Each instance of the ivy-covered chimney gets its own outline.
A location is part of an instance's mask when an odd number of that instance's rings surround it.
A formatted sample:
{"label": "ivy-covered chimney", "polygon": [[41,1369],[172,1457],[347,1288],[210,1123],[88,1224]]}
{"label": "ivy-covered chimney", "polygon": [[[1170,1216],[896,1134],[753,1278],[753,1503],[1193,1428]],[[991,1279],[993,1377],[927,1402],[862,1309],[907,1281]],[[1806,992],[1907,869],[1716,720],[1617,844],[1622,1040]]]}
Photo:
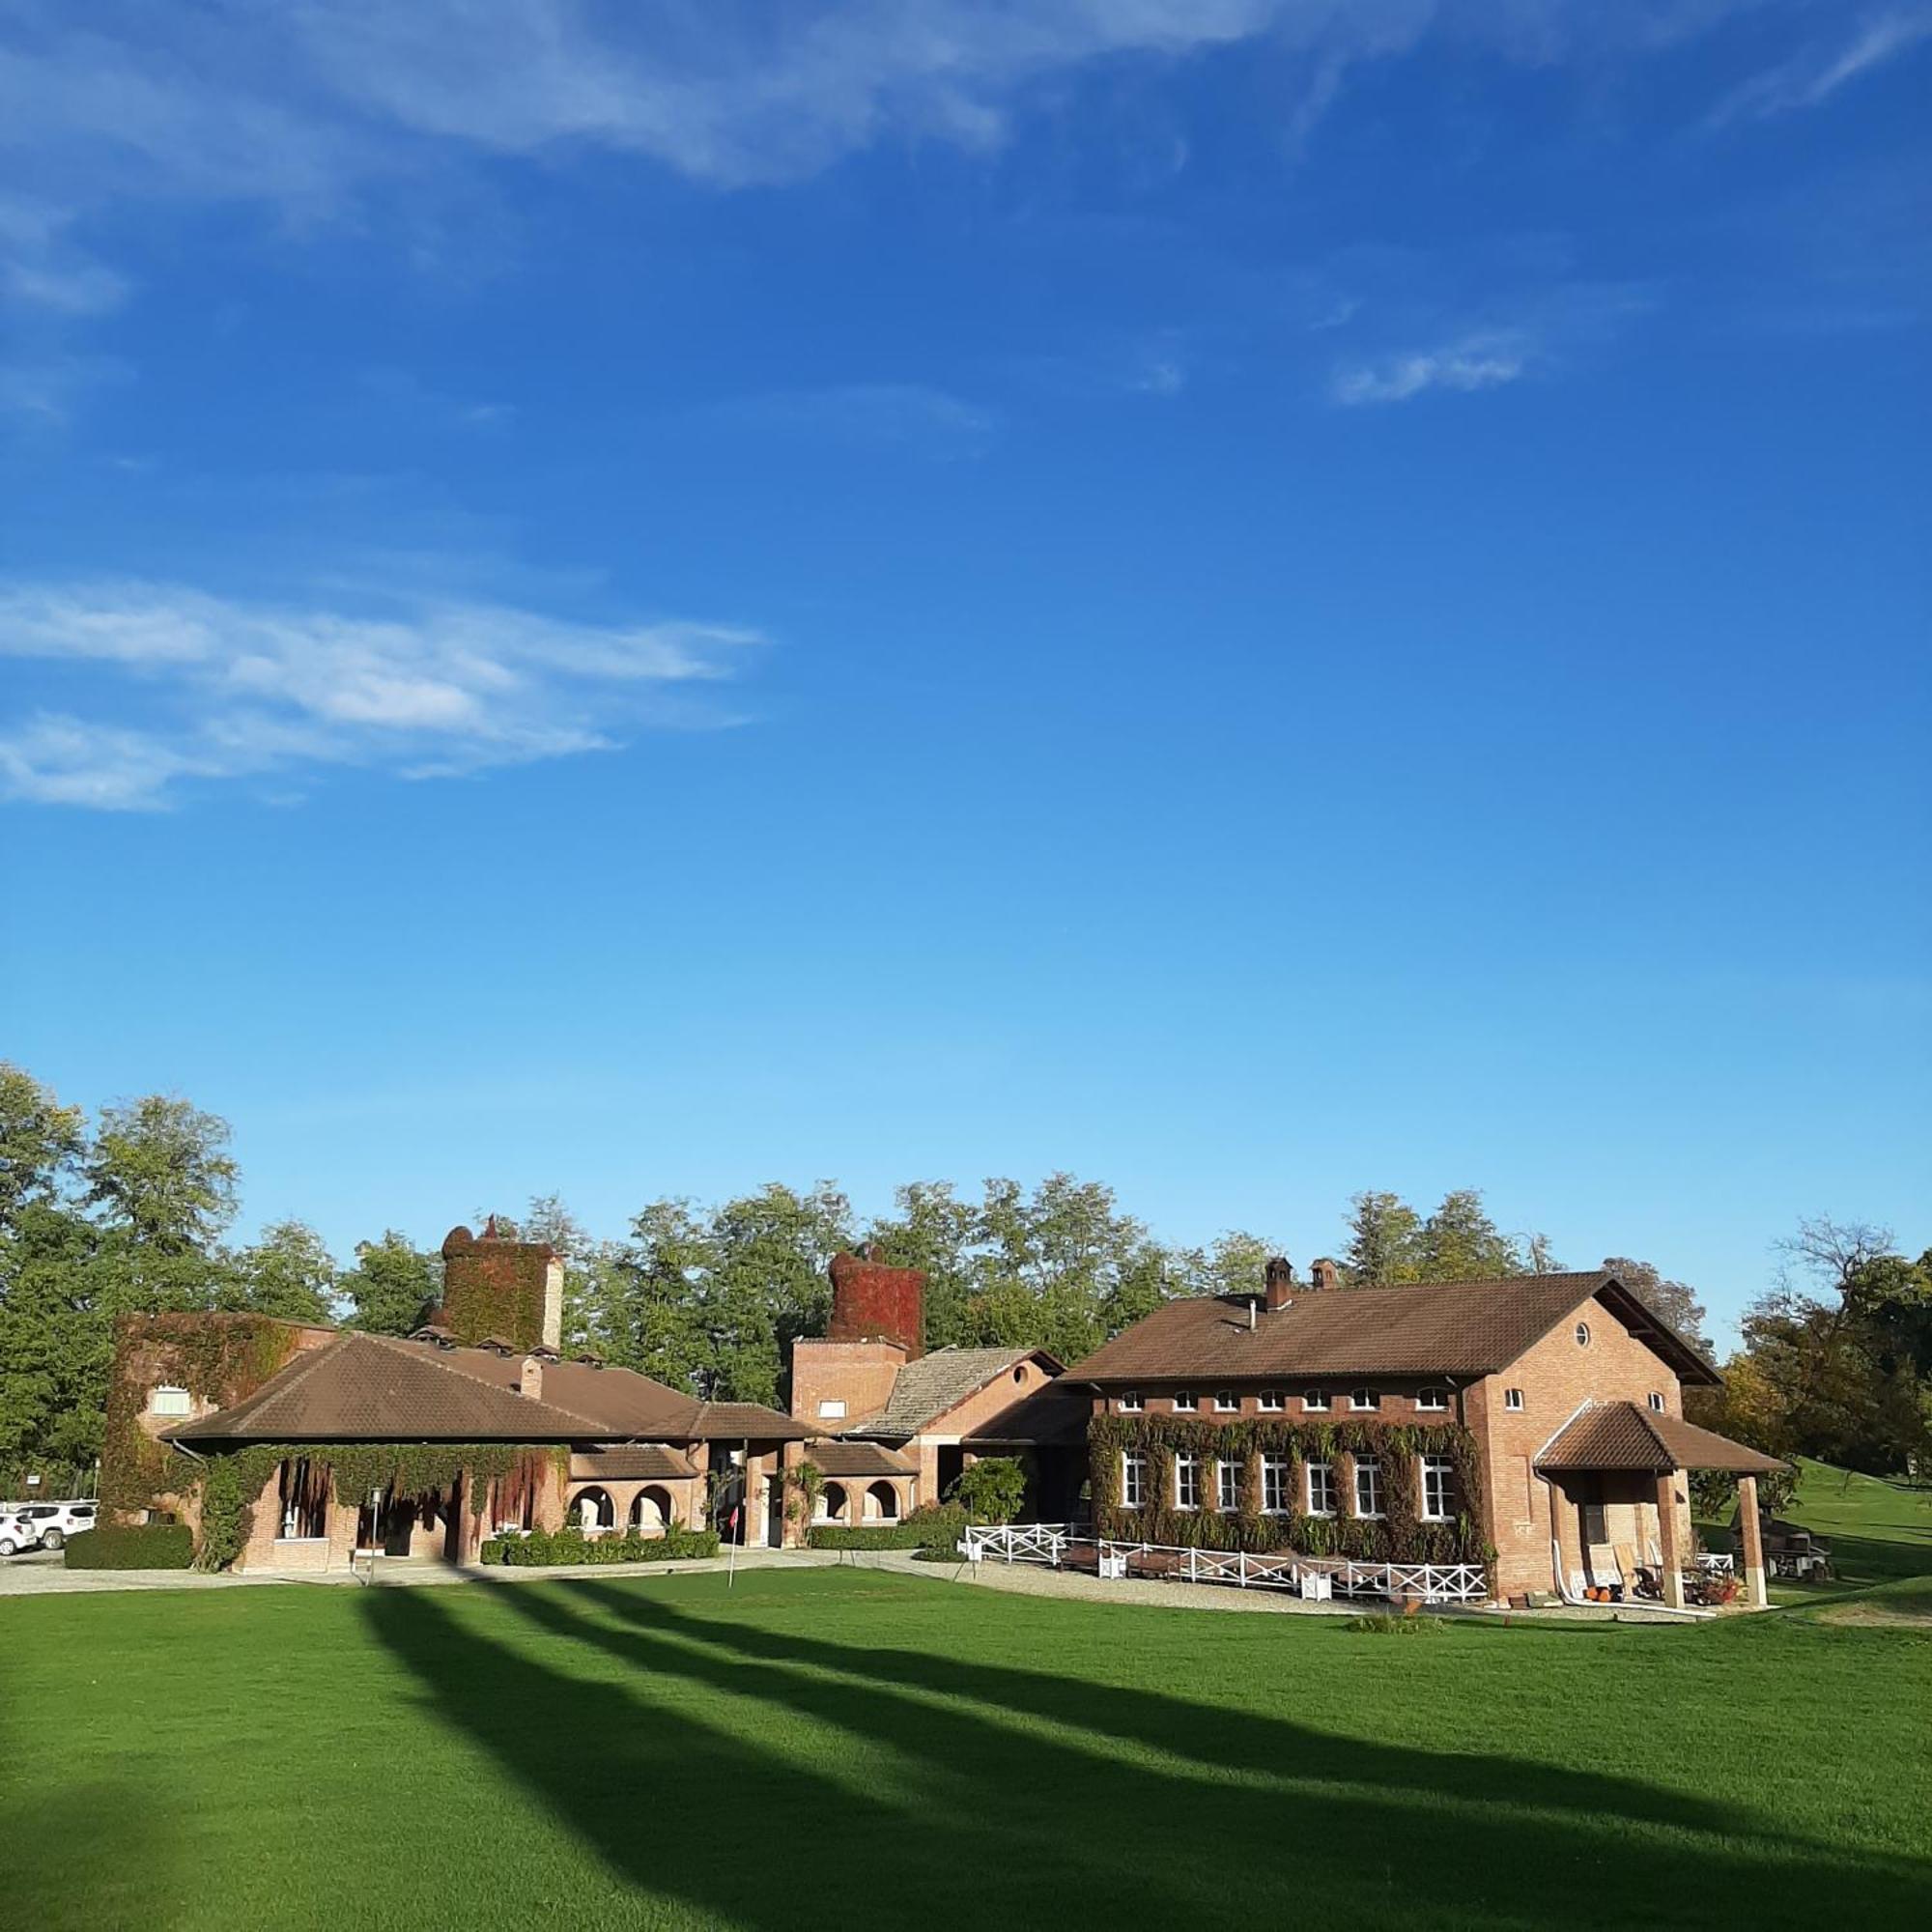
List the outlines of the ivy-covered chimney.
{"label": "ivy-covered chimney", "polygon": [[509,1343],[514,1349],[560,1348],[563,1264],[547,1242],[529,1242],[498,1234],[494,1215],[479,1237],[463,1225],[452,1229],[442,1245],[444,1279],[440,1322],[462,1346],[475,1346],[493,1337]]}

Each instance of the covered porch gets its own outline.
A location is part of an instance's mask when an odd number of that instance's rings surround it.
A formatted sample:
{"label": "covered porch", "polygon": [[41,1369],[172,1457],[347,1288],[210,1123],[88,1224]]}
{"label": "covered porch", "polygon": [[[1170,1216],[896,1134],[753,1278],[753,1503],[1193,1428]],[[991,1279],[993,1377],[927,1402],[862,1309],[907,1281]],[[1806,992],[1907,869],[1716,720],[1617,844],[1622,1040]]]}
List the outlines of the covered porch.
{"label": "covered porch", "polygon": [[828,1438],[808,1445],[805,1457],[818,1467],[823,1480],[814,1504],[812,1521],[814,1525],[846,1527],[880,1526],[899,1520],[914,1508],[919,1465],[911,1457],[873,1440]]}
{"label": "covered porch", "polygon": [[572,1450],[565,1519],[592,1537],[635,1532],[646,1537],[659,1537],[674,1526],[702,1526],[705,1491],[700,1473],[686,1454],[667,1443],[598,1444]]}
{"label": "covered porch", "polygon": [[[1759,1529],[1757,1478],[1783,1469],[1779,1461],[1670,1414],[1630,1402],[1588,1403],[1568,1421],[1534,1461],[1548,1492],[1555,1588],[1568,1601],[1651,1603],[1672,1610],[1733,1600],[1725,1580],[1742,1568],[1740,1602],[1755,1609],[1768,1605],[1765,1560]],[[1688,1477],[1690,1470],[1721,1470],[1739,1477],[1741,1548],[1737,1556],[1698,1550],[1691,1521]]]}

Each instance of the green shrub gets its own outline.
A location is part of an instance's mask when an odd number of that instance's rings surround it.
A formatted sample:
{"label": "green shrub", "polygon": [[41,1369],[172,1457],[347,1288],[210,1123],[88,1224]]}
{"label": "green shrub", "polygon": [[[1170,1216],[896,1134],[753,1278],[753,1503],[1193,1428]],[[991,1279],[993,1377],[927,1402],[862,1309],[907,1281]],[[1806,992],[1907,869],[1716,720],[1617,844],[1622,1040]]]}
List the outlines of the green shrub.
{"label": "green shrub", "polygon": [[95,1529],[75,1532],[65,1541],[65,1563],[68,1568],[108,1570],[186,1570],[193,1559],[192,1534],[185,1524],[156,1522],[139,1525],[99,1522]]}
{"label": "green shrub", "polygon": [[536,1530],[523,1536],[495,1536],[481,1545],[480,1561],[509,1567],[547,1567],[577,1564],[646,1563],[718,1556],[721,1541],[716,1531],[672,1528],[658,1536],[646,1537],[637,1532],[590,1538],[577,1525],[554,1531]]}
{"label": "green shrub", "polygon": [[932,1548],[952,1552],[966,1528],[966,1512],[956,1504],[925,1504],[895,1522],[853,1526],[819,1524],[809,1530],[808,1547],[818,1549],[858,1549]]}
{"label": "green shrub", "polygon": [[1011,1458],[984,1458],[967,1467],[952,1487],[952,1499],[959,1504],[973,1522],[1003,1525],[1011,1521],[1023,1504],[1025,1492],[1025,1471],[1019,1461]]}

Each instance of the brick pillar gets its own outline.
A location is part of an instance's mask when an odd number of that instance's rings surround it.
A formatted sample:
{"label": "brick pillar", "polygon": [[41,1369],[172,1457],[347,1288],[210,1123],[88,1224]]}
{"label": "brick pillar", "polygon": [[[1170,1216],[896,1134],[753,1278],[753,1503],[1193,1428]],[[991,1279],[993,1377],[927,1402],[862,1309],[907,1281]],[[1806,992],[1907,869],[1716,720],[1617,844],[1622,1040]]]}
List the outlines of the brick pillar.
{"label": "brick pillar", "polygon": [[1676,1470],[1658,1476],[1656,1492],[1659,1520],[1662,1597],[1667,1607],[1685,1608],[1682,1568],[1684,1553],[1680,1545],[1679,1522],[1675,1497]]}
{"label": "brick pillar", "polygon": [[1742,1559],[1745,1575],[1746,1600],[1752,1607],[1768,1607],[1768,1590],[1759,1514],[1757,1482],[1753,1474],[1740,1476],[1738,1489]]}

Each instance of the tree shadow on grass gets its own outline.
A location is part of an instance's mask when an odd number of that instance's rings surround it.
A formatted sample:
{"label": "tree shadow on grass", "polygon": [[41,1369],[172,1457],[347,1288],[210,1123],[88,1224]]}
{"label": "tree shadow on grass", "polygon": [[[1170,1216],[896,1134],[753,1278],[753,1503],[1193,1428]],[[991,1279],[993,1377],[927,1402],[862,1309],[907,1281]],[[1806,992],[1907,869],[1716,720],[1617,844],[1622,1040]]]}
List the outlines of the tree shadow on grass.
{"label": "tree shadow on grass", "polygon": [[[1683,1804],[1621,1780],[1324,1737],[1291,1723],[1041,1673],[862,1651],[687,1615],[606,1584],[520,1586],[492,1596],[525,1630],[499,1643],[415,1591],[370,1593],[371,1627],[418,1678],[441,1719],[475,1741],[629,1884],[696,1913],[756,1928],[913,1918],[943,1926],[1172,1921],[1236,1925],[1345,1911],[1355,1923],[1708,1924],[1712,1916],[1776,1924],[1812,1918],[1821,1895],[1868,1921],[1907,1922],[1928,1903],[1922,1872],[1827,1858],[1756,1837],[1726,1806]],[[636,1694],[610,1681],[611,1662],[636,1675]],[[1063,1729],[1029,1727],[1033,1712]]]}

